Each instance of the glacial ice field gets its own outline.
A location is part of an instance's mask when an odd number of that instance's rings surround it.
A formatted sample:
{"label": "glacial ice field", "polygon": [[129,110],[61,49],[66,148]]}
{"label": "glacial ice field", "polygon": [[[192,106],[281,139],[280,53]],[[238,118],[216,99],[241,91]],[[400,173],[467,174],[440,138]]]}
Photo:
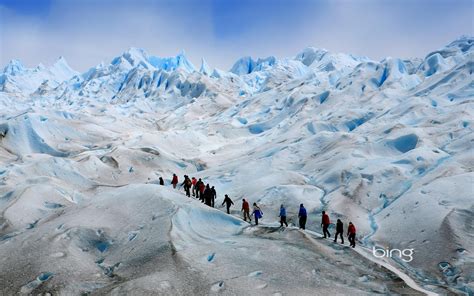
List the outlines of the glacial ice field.
{"label": "glacial ice field", "polygon": [[[389,57],[381,61],[309,47],[290,59],[241,57],[229,71],[213,69],[204,61],[197,68],[182,54],[169,58],[155,57],[136,47],[83,73],[72,70],[63,57],[52,66],[24,67],[18,59],[10,62],[0,74],[0,295],[381,295],[472,295],[474,291],[474,80],[474,37],[464,36],[422,58],[402,59]],[[217,208],[210,208],[169,185],[172,174],[195,176],[217,188]],[[332,221],[354,222],[357,229],[357,245],[354,249],[321,237],[321,211],[328,212]],[[258,227],[243,221],[240,210],[242,197],[259,204],[265,214]],[[396,256],[380,258],[373,256],[372,247],[387,249],[413,249],[413,261]],[[298,204],[303,203],[309,214],[306,232],[298,229]],[[278,210],[282,203],[287,207],[289,228],[280,228]],[[221,204],[226,193],[235,203],[229,216]],[[158,185],[159,176],[165,178],[165,186]]]}

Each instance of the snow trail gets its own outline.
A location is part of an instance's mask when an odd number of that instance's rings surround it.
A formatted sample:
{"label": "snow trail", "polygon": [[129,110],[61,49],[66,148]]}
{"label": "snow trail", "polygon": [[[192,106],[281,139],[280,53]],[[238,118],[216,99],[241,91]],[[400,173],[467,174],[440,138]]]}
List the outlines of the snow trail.
{"label": "snow trail", "polygon": [[[357,246],[354,248],[347,247],[361,255],[368,260],[378,264],[386,268],[401,278],[407,285],[413,289],[423,293],[429,296],[435,296],[439,294],[433,292],[422,288],[408,275],[402,271],[398,269],[389,263],[383,260],[376,259],[365,247]],[[312,236],[324,237],[322,235],[317,233],[313,231],[303,231],[298,229],[304,236],[314,244],[318,244],[313,238]],[[294,227],[293,230],[297,230]]]}

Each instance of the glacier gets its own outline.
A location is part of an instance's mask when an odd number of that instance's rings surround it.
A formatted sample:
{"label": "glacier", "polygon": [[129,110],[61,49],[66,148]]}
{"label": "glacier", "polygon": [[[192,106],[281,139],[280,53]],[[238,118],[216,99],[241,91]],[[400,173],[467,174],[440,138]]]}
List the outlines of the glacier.
{"label": "glacier", "polygon": [[[357,295],[385,294],[470,295],[474,290],[474,168],[473,145],[474,61],[473,37],[464,36],[422,58],[407,59],[388,57],[378,62],[369,58],[309,47],[292,57],[240,58],[229,71],[210,67],[203,58],[197,69],[182,52],[174,57],[156,57],[139,48],[131,48],[108,62],[103,62],[82,73],[73,70],[62,56],[51,66],[26,67],[18,60],[11,61],[0,73],[0,289],[3,294],[102,295],[317,295],[334,294]],[[172,174],[200,177],[217,189],[217,208],[209,208],[169,186]],[[328,212],[332,221],[354,222],[358,231],[356,249],[321,238],[321,211]],[[243,198],[259,203],[265,215],[258,227],[241,220],[240,206]],[[371,247],[414,250],[413,260],[407,263],[399,258],[374,258]],[[304,203],[308,211],[307,231],[298,230],[298,204]],[[278,208],[285,203],[290,228],[279,228]],[[228,216],[221,204],[226,193],[236,203]],[[159,176],[165,178],[165,186],[158,185]]]}

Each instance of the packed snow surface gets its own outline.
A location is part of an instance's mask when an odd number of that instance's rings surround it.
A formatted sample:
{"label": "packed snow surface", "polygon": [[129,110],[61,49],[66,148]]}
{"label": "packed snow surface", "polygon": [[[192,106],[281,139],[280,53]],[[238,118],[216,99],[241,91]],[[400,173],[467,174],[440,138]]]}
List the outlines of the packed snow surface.
{"label": "packed snow surface", "polygon": [[[25,68],[17,59],[9,63],[0,74],[0,288],[2,294],[119,295],[345,295],[449,293],[472,294],[474,290],[474,167],[473,142],[474,54],[472,37],[463,37],[421,59],[387,58],[381,61],[308,47],[291,59],[241,57],[229,71],[213,69],[203,59],[198,69],[182,53],[169,59],[152,56],[134,47],[107,63],[101,63],[82,74],[71,69],[63,57],[50,67]],[[172,174],[200,177],[218,190],[215,210],[169,186]],[[353,222],[357,228],[357,245],[355,249],[320,238],[321,211],[328,212],[332,221]],[[258,203],[265,213],[260,226],[253,226],[239,218],[242,198]],[[387,249],[414,249],[413,260],[407,263],[402,257],[376,258],[371,253],[373,247]],[[303,202],[309,214],[306,233],[298,230],[298,206]],[[286,205],[290,227],[279,228],[278,216],[280,204]],[[226,193],[235,203],[229,216],[221,204]],[[157,185],[160,175],[165,179],[165,186]]]}

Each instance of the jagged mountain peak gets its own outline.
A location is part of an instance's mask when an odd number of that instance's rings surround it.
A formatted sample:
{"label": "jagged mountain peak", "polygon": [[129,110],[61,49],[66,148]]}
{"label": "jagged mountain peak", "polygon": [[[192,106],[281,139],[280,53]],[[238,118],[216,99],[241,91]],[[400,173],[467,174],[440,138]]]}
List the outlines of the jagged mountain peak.
{"label": "jagged mountain peak", "polygon": [[151,67],[157,69],[168,71],[172,71],[178,69],[182,69],[188,72],[192,72],[196,71],[195,67],[189,60],[186,56],[184,50],[174,57],[161,57],[149,55],[144,51],[142,50],[133,49],[129,54],[134,57],[139,57],[134,59],[133,67],[139,64],[135,61],[139,60],[147,69]]}
{"label": "jagged mountain peak", "polygon": [[43,63],[39,63],[35,69],[36,72],[41,71],[43,71],[45,68],[46,70],[46,68]]}
{"label": "jagged mountain peak", "polygon": [[51,72],[59,78],[65,80],[79,74],[80,73],[76,71],[71,68],[68,64],[66,60],[63,56],[60,56],[56,61],[49,69],[50,73]]}
{"label": "jagged mountain peak", "polygon": [[264,58],[259,58],[255,60],[250,56],[244,56],[236,61],[230,70],[233,73],[239,75],[244,75],[249,74],[255,71],[260,71],[273,66],[278,62],[275,56],[271,56]]}
{"label": "jagged mountain peak", "polygon": [[67,62],[64,56],[59,56],[56,61],[55,64],[67,64]]}
{"label": "jagged mountain peak", "polygon": [[449,47],[457,47],[462,50],[461,51],[465,52],[469,50],[474,43],[474,36],[462,35],[461,36],[446,46]]}
{"label": "jagged mountain peak", "polygon": [[210,68],[205,59],[206,58],[201,58],[201,64],[199,72],[206,75],[210,75],[212,72],[211,68]]}
{"label": "jagged mountain peak", "polygon": [[12,59],[5,67],[3,71],[4,74],[11,75],[16,75],[26,70],[26,69],[19,59]]}
{"label": "jagged mountain peak", "polygon": [[183,49],[180,54],[178,54],[176,58],[177,60],[177,68],[180,68],[185,70],[189,72],[193,72],[196,70],[194,66],[190,60],[189,62],[189,60],[185,54],[185,52]]}
{"label": "jagged mountain peak", "polygon": [[134,67],[141,65],[147,68],[151,67],[148,61],[148,55],[144,49],[134,47],[130,47],[127,51],[123,52],[121,55],[116,57],[111,61],[111,65],[119,68],[128,70]]}
{"label": "jagged mountain peak", "polygon": [[471,50],[472,46],[474,43],[474,37],[465,35],[462,35],[462,36],[445,46],[426,55],[425,59],[429,59],[431,55],[439,54],[443,58],[447,58],[455,55],[459,53],[465,53]]}
{"label": "jagged mountain peak", "polygon": [[248,74],[252,72],[255,66],[256,62],[250,56],[246,56],[237,60],[234,64],[230,70],[230,72],[231,72],[238,75],[243,75]]}
{"label": "jagged mountain peak", "polygon": [[319,61],[329,52],[325,49],[321,49],[312,47],[306,47],[300,53],[299,52],[295,58],[295,59],[301,61],[304,65],[309,66],[315,61]]}

